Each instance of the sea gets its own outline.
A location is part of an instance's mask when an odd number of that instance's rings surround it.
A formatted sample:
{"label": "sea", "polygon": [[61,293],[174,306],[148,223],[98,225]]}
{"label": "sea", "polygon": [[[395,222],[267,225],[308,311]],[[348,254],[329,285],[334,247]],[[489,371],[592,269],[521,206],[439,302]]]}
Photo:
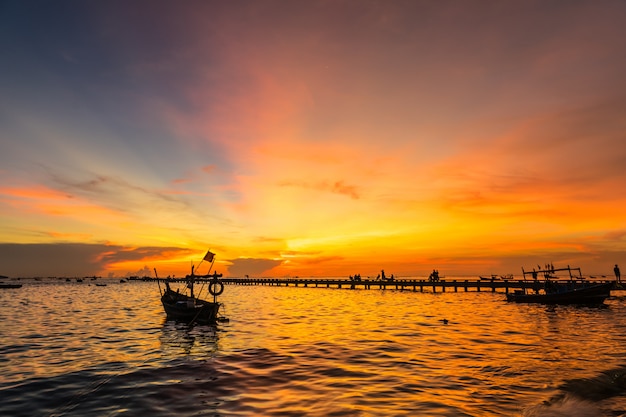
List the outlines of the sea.
{"label": "sea", "polygon": [[157,282],[127,281],[99,278],[100,287],[92,281],[21,280],[22,289],[0,289],[0,416],[487,416],[626,416],[626,292],[614,292],[603,307],[549,306],[508,303],[503,292],[420,292],[398,290],[227,285],[219,299],[223,304],[222,313],[228,320],[213,326],[191,326],[166,320]]}

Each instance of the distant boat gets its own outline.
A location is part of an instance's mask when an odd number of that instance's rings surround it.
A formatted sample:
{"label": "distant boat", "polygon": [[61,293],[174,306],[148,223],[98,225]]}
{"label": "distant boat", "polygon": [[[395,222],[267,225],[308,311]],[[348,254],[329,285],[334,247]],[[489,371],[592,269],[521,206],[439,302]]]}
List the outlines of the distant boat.
{"label": "distant boat", "polygon": [[[516,290],[512,293],[506,295],[508,301],[521,303],[564,304],[577,304],[598,305],[603,303],[610,296],[610,292],[614,284],[611,282],[593,284],[595,283],[584,282],[579,268],[554,268],[551,264],[550,267],[531,271],[523,271],[524,276],[531,275],[534,281],[538,283],[537,289],[525,290]],[[570,282],[559,282],[555,280],[555,273],[559,271],[569,271]],[[583,283],[575,283],[572,274],[572,270],[579,272],[579,278]],[[537,280],[538,274],[543,274],[544,280],[542,284]]]}
{"label": "distant boat", "polygon": [[[12,289],[21,288],[23,284],[6,283],[2,281],[0,281],[0,289]],[[9,279],[9,277],[8,276],[0,275],[0,279]]]}
{"label": "distant boat", "polygon": [[21,288],[22,286],[22,284],[5,283],[1,282],[0,283],[0,289],[12,289]]}
{"label": "distant boat", "polygon": [[567,284],[562,284],[552,283],[553,287],[542,292],[536,293],[525,292],[524,290],[517,290],[513,293],[507,294],[507,300],[519,303],[565,304],[602,304],[606,298],[610,297],[610,291],[614,283],[591,284],[573,288],[568,288]]}
{"label": "distant boat", "polygon": [[[204,275],[194,275],[194,267],[192,265],[191,274],[186,276],[185,287],[189,290],[188,294],[180,291],[180,289],[175,291],[171,288],[169,278],[165,282],[165,290],[161,294],[161,301],[168,319],[186,323],[209,324],[215,324],[219,319],[218,315],[221,303],[217,302],[217,296],[222,294],[224,287],[223,283],[218,279],[223,275],[215,273]],[[194,283],[199,279],[209,282],[208,289],[209,294],[213,296],[213,301],[203,300],[194,294]],[[212,267],[214,260],[214,254],[208,251],[203,260],[210,261]],[[159,289],[161,292],[160,282],[157,275],[157,282],[159,282]]]}
{"label": "distant boat", "polygon": [[495,281],[506,280],[510,280],[514,279],[514,278],[513,274],[501,275],[491,274],[493,275],[487,276],[479,276],[480,280]]}

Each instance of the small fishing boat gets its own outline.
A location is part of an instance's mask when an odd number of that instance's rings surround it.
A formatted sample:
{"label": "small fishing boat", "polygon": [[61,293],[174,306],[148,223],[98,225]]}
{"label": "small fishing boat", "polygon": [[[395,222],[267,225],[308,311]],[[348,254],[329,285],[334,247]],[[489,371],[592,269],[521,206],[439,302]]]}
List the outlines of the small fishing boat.
{"label": "small fishing boat", "polygon": [[[12,283],[5,283],[4,281],[0,281],[0,289],[14,289],[21,288],[22,286],[22,284]],[[0,275],[0,279],[4,280],[9,278],[8,276]]]}
{"label": "small fishing boat", "polygon": [[612,283],[589,284],[580,287],[570,288],[565,284],[552,283],[552,289],[547,289],[542,292],[536,293],[530,293],[523,290],[517,290],[513,293],[507,294],[507,300],[519,303],[565,304],[602,304],[606,298],[610,297],[610,291],[613,286]]}
{"label": "small fishing boat", "polygon": [[7,283],[1,282],[0,283],[0,289],[14,289],[21,288],[22,286],[22,284]]}
{"label": "small fishing boat", "polygon": [[[522,268],[524,276],[531,275],[535,284],[532,289],[516,290],[512,293],[506,295],[508,301],[520,303],[563,304],[598,305],[603,303],[605,299],[609,297],[614,284],[612,282],[598,283],[585,282],[580,272],[580,268],[555,268],[551,265],[543,269],[526,271]],[[569,280],[564,282],[556,281],[556,271],[569,271]],[[544,278],[543,282],[537,280],[538,274],[543,274]],[[572,275],[572,271],[579,271],[578,279]]]}
{"label": "small fishing boat", "polygon": [[507,280],[511,280],[515,279],[513,274],[501,275],[492,274],[489,276],[479,276],[480,279],[486,281],[496,281]]}
{"label": "small fishing boat", "polygon": [[[224,287],[223,283],[219,279],[222,275],[217,273],[202,275],[196,275],[194,272],[194,267],[192,264],[191,274],[186,276],[184,283],[188,293],[179,290],[174,291],[170,285],[170,279],[165,280],[165,290],[161,291],[160,281],[158,279],[161,296],[161,301],[168,320],[173,320],[193,324],[214,324],[220,319],[218,315],[221,304],[217,301],[217,297],[222,294]],[[207,291],[213,297],[213,301],[208,301],[200,298],[194,292],[194,286],[198,282],[208,283]],[[216,254],[211,253],[209,250],[203,259],[211,262],[211,268]]]}

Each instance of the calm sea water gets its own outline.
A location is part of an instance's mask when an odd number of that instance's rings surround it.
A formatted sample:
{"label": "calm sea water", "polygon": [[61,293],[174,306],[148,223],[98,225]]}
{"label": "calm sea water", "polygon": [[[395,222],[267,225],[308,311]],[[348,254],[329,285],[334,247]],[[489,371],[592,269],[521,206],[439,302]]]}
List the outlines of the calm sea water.
{"label": "calm sea water", "polygon": [[22,289],[0,290],[0,416],[259,416],[613,416],[626,415],[626,299],[617,294],[606,301],[606,308],[555,307],[506,303],[504,293],[433,293],[315,288],[227,286],[221,297],[229,322],[217,325],[189,327],[164,320],[157,283],[111,281],[104,287],[81,283],[23,281]]}

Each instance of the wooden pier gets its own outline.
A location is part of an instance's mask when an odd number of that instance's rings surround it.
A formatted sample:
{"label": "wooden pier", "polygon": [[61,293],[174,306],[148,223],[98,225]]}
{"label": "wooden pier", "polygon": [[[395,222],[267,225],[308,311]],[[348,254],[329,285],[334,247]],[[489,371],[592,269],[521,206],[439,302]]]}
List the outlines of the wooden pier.
{"label": "wooden pier", "polygon": [[[442,279],[435,282],[425,279],[421,280],[415,279],[399,279],[383,281],[379,280],[360,280],[313,278],[220,278],[221,282],[228,285],[267,286],[277,286],[311,288],[362,289],[368,290],[372,289],[423,292],[463,292],[474,291],[478,292],[485,291],[507,293],[512,290],[523,289],[539,290],[543,288],[544,280],[472,280],[468,279],[462,280],[452,279],[446,280]],[[622,290],[621,286],[616,285],[616,281],[606,280],[564,280],[552,280],[557,283],[566,283],[572,287],[582,287],[597,283],[614,282],[614,290]]]}
{"label": "wooden pier", "polygon": [[[194,281],[198,283],[211,281],[218,278],[224,285],[259,286],[268,286],[314,288],[356,289],[367,290],[373,289],[439,293],[440,292],[482,292],[499,292],[508,293],[512,291],[525,289],[538,291],[544,288],[546,280],[541,278],[535,279],[526,278],[526,274],[531,274],[525,271],[524,279],[487,278],[477,279],[441,279],[437,280],[410,278],[380,279],[316,278],[237,278],[208,275],[200,276],[194,276]],[[613,283],[612,291],[626,291],[626,286],[613,280],[603,279],[586,279],[581,276],[577,277],[570,273],[570,278],[561,278],[551,275],[555,270],[535,272],[546,272],[545,278],[556,284],[566,284],[570,288],[580,288],[594,284],[607,283]],[[141,281],[186,282],[189,277],[165,278],[142,277]],[[562,269],[569,271],[570,267]],[[533,274],[534,278],[538,274]]]}

